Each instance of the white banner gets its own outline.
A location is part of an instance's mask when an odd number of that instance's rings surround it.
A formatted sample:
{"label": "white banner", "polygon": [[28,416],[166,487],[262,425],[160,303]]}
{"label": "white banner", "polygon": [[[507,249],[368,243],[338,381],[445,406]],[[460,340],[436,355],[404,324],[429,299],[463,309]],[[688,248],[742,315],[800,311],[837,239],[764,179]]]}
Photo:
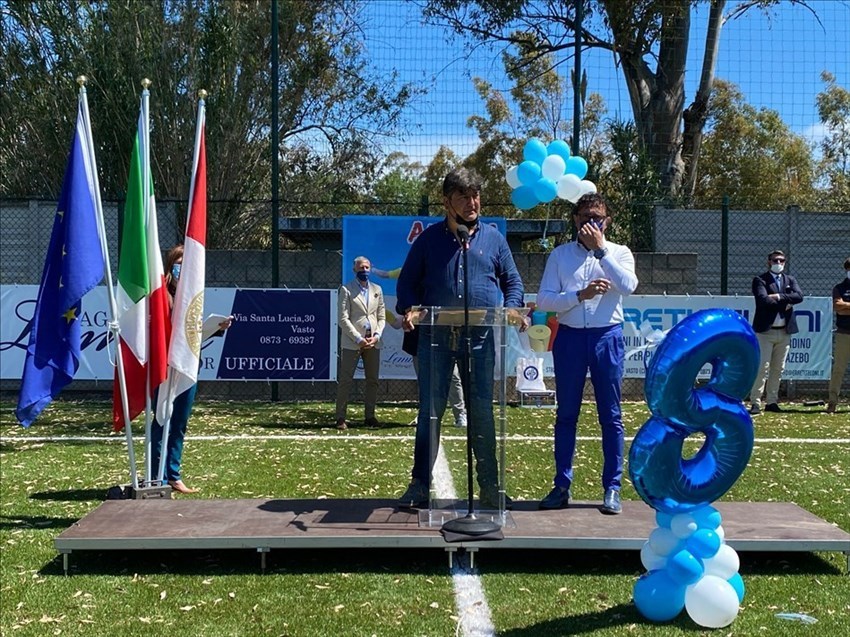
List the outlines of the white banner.
{"label": "white banner", "polygon": [[[739,312],[750,322],[755,309],[754,299],[750,297],[716,296],[671,296],[633,295],[624,300],[624,335],[626,351],[625,378],[644,378],[645,368],[655,348],[644,336],[654,330],[665,332],[694,311],[715,308],[728,308]],[[782,378],[788,380],[829,380],[831,366],[832,336],[832,300],[828,297],[806,297],[803,302],[794,308],[800,332],[792,336],[791,347]],[[547,343],[545,351],[538,351],[537,355],[544,358],[544,375],[550,378],[554,376],[551,346]],[[537,295],[526,295],[526,302],[534,301]],[[534,317],[537,323],[547,320],[544,316]],[[710,367],[703,369],[703,375],[707,375]]]}
{"label": "white banner", "polygon": [[[645,365],[654,348],[641,334],[652,330],[666,331],[692,312],[703,309],[725,307],[739,312],[749,320],[755,308],[752,297],[658,296],[633,295],[624,302],[624,333],[627,355],[624,375],[629,378],[642,378],[645,374]],[[828,380],[830,376],[833,320],[831,299],[827,297],[808,297],[795,308],[800,333],[793,336],[783,378],[787,380]],[[38,290],[36,285],[0,287],[0,379],[20,379]],[[100,286],[83,298],[82,331],[82,360],[76,379],[113,381],[114,346],[108,342],[108,307],[105,287]],[[414,378],[409,356],[401,351],[401,331],[388,325],[383,336],[381,377],[385,379]],[[238,362],[230,361],[219,370],[226,338],[210,338],[203,343],[199,380],[220,380],[233,372]],[[334,289],[330,303],[330,317],[312,317],[321,327],[316,335],[315,344],[323,349],[330,348],[325,355],[330,357],[326,380],[336,380],[336,342],[337,321]],[[205,314],[232,315],[236,288],[208,288],[205,294]],[[266,317],[243,311],[236,318],[236,327],[258,332],[275,324]],[[514,376],[517,358],[528,355],[524,340],[516,337],[515,330],[511,330],[508,346],[507,371]],[[554,374],[550,344],[539,338],[534,338],[535,355],[544,358],[544,376],[551,378]],[[279,337],[289,340],[307,337],[286,332]],[[395,297],[384,297],[388,308],[394,306]],[[261,380],[258,376],[245,372],[244,379]],[[545,324],[546,316],[536,315],[535,321]],[[275,339],[279,336],[259,335],[259,339]],[[291,330],[291,321],[277,323]],[[526,295],[526,301],[533,301],[536,295]],[[244,339],[232,338],[232,346]]]}

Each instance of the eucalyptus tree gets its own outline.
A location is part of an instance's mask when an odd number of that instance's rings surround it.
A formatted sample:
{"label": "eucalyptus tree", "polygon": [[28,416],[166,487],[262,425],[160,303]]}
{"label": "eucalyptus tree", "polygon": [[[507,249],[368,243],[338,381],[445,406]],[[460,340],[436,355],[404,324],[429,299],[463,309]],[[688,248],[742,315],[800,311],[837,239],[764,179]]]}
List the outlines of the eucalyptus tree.
{"label": "eucalyptus tree", "polygon": [[[609,50],[625,80],[637,134],[669,199],[688,198],[695,187],[703,135],[713,83],[722,26],[752,8],[767,10],[780,0],[748,0],[732,3],[727,14],[725,0],[582,0],[585,16],[579,29],[576,18],[577,2],[540,0],[426,0],[426,14],[433,23],[445,25],[473,43],[486,42],[517,50],[518,71],[529,68],[534,59],[549,56],[559,64],[572,58],[577,27],[582,47]],[[686,105],[685,92],[686,63],[691,45],[690,38],[692,14],[699,3],[709,7],[705,41],[699,44],[703,54],[697,91],[692,102]],[[801,0],[789,0],[797,5],[808,6]]]}

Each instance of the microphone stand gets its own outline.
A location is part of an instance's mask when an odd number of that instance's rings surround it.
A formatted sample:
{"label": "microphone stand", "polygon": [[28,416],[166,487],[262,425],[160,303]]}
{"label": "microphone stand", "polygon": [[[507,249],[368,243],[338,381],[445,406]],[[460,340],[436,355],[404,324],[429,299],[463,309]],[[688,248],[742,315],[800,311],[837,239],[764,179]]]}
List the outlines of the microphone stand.
{"label": "microphone stand", "polygon": [[468,417],[466,436],[467,450],[466,449],[467,467],[468,509],[466,516],[450,520],[443,524],[442,529],[454,533],[473,536],[478,536],[498,531],[501,527],[496,522],[478,517],[474,511],[473,502],[474,495],[473,486],[473,454],[472,450],[473,430],[476,425],[471,407],[470,398],[471,355],[472,349],[469,322],[469,272],[468,265],[469,231],[466,226],[459,225],[457,233],[462,245],[462,262],[464,273],[464,319],[462,330],[461,384]]}

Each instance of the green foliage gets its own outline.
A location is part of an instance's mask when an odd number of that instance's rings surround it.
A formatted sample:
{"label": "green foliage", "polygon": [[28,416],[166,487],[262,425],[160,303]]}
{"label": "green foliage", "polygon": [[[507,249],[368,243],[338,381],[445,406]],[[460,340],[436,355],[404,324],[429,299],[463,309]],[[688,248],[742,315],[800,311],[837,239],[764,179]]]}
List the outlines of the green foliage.
{"label": "green foliage", "polygon": [[808,144],[785,125],[774,110],[763,108],[758,110],[745,102],[742,94],[735,85],[718,80],[715,85],[710,104],[709,130],[704,138],[701,171],[693,201],[696,207],[717,208],[725,195],[729,195],[731,207],[758,210],[781,210],[793,203],[810,210],[815,199],[814,183],[815,169]]}
{"label": "green foliage", "polygon": [[[8,83],[0,94],[2,144],[0,158],[4,196],[57,196],[75,114],[74,78],[81,73],[89,76],[88,93],[104,198],[122,198],[138,111],[139,81],[151,78],[152,170],[158,198],[187,198],[193,148],[196,91],[207,89],[208,199],[228,201],[209,216],[209,234],[211,246],[254,247],[268,229],[268,212],[242,202],[270,198],[270,3],[253,0],[162,0],[158,2],[97,2],[93,0],[52,0],[37,3],[13,0],[2,14],[3,70]],[[293,214],[316,213],[315,202],[358,201],[374,179],[381,136],[400,131],[400,113],[418,89],[399,83],[396,74],[378,75],[370,67],[358,23],[363,6],[353,0],[297,1],[280,2],[280,119],[282,200],[303,202]]]}
{"label": "green foliage", "polygon": [[823,154],[819,167],[819,172],[826,185],[826,195],[821,203],[824,209],[834,211],[850,211],[850,91],[838,84],[834,75],[825,71],[820,75],[826,86],[823,92],[819,93],[816,100],[820,121],[826,128],[826,135],[820,145]]}

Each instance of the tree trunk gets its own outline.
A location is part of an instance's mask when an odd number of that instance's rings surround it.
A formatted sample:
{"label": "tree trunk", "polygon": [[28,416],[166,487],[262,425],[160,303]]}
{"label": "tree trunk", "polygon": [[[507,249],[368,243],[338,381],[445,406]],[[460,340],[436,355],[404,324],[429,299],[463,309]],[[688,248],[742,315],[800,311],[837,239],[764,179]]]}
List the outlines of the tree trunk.
{"label": "tree trunk", "polygon": [[657,69],[654,73],[644,61],[646,53],[639,20],[624,20],[617,14],[624,7],[614,0],[607,0],[604,5],[609,15],[616,51],[620,57],[631,101],[638,134],[669,198],[674,199],[680,195],[685,169],[682,153],[682,115],[684,107],[684,89],[685,67],[689,42],[690,4],[688,0],[665,1],[661,7],[661,27]]}
{"label": "tree trunk", "polygon": [[685,164],[685,174],[682,194],[690,200],[694,194],[696,186],[700,151],[704,128],[708,115],[708,107],[713,87],[714,75],[719,48],[720,33],[723,22],[722,15],[726,0],[712,0],[706,39],[705,53],[699,87],[694,100],[683,113],[684,124],[682,153]]}

